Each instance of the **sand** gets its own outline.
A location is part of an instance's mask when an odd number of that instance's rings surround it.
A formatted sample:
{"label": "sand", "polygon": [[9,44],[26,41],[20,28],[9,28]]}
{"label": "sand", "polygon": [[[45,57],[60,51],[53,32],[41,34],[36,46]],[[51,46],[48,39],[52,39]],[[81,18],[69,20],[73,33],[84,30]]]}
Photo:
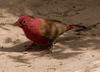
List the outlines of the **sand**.
{"label": "sand", "polygon": [[69,31],[64,34],[60,37],[58,39],[56,43],[53,47],[52,54],[48,53],[48,51],[47,50],[43,50],[35,49],[29,51],[25,51],[25,48],[29,46],[32,42],[26,38],[23,32],[20,28],[13,25],[17,20],[19,16],[24,15],[30,15],[39,17],[48,18],[59,20],[67,24],[80,24],[85,26],[89,26],[93,25],[97,23],[100,23],[99,18],[100,20],[100,1],[98,0],[0,0],[0,72],[100,72],[100,48],[100,25],[96,25],[98,26],[92,28],[89,30],[81,32],[81,34],[77,36],[77,32],[73,31]]}

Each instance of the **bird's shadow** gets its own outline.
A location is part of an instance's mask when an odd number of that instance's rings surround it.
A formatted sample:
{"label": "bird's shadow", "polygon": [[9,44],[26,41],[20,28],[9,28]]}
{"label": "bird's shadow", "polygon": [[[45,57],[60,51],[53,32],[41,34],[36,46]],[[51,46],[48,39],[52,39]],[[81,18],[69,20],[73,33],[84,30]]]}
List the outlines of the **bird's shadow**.
{"label": "bird's shadow", "polygon": [[15,45],[11,47],[2,47],[1,46],[0,51],[9,52],[26,52],[24,51],[32,52],[30,51],[34,52],[38,52],[43,50],[44,49],[39,46],[34,45],[33,44],[32,49],[28,50],[25,50],[29,47],[31,47],[29,46],[33,43],[29,41],[26,42]]}
{"label": "bird's shadow", "polygon": [[[65,33],[64,37],[60,37],[56,42],[57,43],[53,46],[53,50],[52,57],[58,59],[63,59],[75,56],[80,54],[84,52],[84,48],[88,48],[93,46],[95,47],[91,49],[96,50],[98,50],[100,45],[100,39],[97,39],[100,37],[92,36],[82,36],[78,35],[77,37],[77,35],[73,35],[69,36],[66,34]],[[7,47],[2,47],[1,46],[0,51],[5,52],[25,52],[25,48],[26,48],[32,43],[30,42],[26,42],[19,44],[12,47],[6,48]],[[33,52],[33,55],[40,56],[38,57],[44,56],[48,53],[44,52],[47,50],[43,50],[43,48],[37,46],[33,46],[33,49],[28,51],[29,52]],[[63,51],[67,51],[68,48],[69,50],[70,48],[71,52],[65,52]],[[35,55],[34,52],[37,52]]]}
{"label": "bird's shadow", "polygon": [[26,58],[25,59],[23,55],[14,56],[10,55],[8,55],[8,58],[12,59],[15,63],[16,62],[27,64],[30,64],[29,60]]}

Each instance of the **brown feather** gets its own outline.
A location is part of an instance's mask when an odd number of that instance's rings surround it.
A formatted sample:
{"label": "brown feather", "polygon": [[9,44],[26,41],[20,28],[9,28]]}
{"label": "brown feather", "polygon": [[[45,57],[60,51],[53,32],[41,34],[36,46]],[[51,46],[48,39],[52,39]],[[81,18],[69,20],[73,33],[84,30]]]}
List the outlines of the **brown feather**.
{"label": "brown feather", "polygon": [[67,25],[59,21],[55,20],[43,20],[43,23],[41,25],[41,29],[40,27],[41,33],[42,35],[47,38],[51,40],[55,40],[56,38],[67,30],[66,26]]}

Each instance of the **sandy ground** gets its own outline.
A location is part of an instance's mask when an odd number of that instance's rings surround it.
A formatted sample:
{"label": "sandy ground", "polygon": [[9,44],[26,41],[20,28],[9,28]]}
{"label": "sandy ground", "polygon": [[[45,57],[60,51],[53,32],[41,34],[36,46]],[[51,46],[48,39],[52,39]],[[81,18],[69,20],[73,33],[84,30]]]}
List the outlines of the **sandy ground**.
{"label": "sandy ground", "polygon": [[15,26],[13,26],[14,22],[18,19],[18,16],[23,15],[28,15],[39,16],[45,18],[50,18],[59,20],[64,22],[67,24],[81,24],[87,26],[89,26],[100,22],[99,20],[100,18],[100,1],[98,0],[0,0],[0,72],[100,72],[100,31],[100,25],[98,25],[90,30],[88,30],[84,32],[81,33],[81,35],[77,35],[76,32],[72,31],[69,31],[60,37],[59,38],[57,42],[53,47],[53,53],[51,54],[47,54],[47,51],[40,51],[39,49],[35,48],[31,51],[27,52],[24,51],[27,46],[31,44],[31,43],[24,35],[23,31],[19,28]]}

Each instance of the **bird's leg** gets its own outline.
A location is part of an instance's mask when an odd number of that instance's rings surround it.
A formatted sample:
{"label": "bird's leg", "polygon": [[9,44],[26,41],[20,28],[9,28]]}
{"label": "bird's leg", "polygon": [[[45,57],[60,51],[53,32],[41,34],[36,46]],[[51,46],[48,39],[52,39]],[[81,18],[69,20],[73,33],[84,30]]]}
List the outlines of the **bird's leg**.
{"label": "bird's leg", "polygon": [[53,45],[54,44],[50,44],[48,47],[49,54],[50,52],[52,55]]}
{"label": "bird's leg", "polygon": [[48,49],[49,53],[51,53],[52,55],[53,51],[52,53],[53,47],[53,46],[56,42],[56,39],[54,40],[48,45]]}
{"label": "bird's leg", "polygon": [[26,51],[31,50],[34,45],[37,45],[33,43],[32,44],[28,46],[25,50]]}

